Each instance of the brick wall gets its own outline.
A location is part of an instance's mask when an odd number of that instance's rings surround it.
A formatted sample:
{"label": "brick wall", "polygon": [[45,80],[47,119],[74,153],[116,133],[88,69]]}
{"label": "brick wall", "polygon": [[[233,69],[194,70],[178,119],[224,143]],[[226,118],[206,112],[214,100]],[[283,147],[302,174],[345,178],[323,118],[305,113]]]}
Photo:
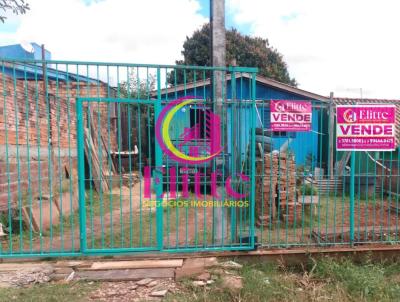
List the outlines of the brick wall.
{"label": "brick wall", "polygon": [[[2,96],[0,103],[0,211],[8,208],[9,201],[14,207],[20,199],[35,198],[40,191],[42,195],[57,192],[64,182],[72,182],[76,191],[77,176],[76,97],[112,97],[113,90],[101,83],[81,83],[71,82],[67,84],[63,82],[48,81],[48,102],[44,96],[42,82],[16,80],[2,74],[0,84],[0,92]],[[97,132],[99,124],[101,134],[110,144],[112,149],[116,149],[115,121],[111,120],[111,129],[109,137],[106,127],[109,117],[114,115],[113,105],[95,103],[90,106],[93,131]],[[100,110],[100,122],[96,119]]]}

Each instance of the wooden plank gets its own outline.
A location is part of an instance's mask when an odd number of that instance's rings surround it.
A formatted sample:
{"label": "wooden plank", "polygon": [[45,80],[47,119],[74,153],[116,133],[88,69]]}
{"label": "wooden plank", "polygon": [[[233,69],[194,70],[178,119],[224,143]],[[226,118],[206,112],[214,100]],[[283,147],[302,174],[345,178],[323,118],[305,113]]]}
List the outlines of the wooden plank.
{"label": "wooden plank", "polygon": [[91,261],[58,261],[55,263],[55,267],[61,267],[80,268],[86,267],[86,268],[91,266],[93,262]]}
{"label": "wooden plank", "polygon": [[347,163],[349,161],[351,154],[351,152],[349,151],[345,151],[340,161],[336,162],[337,167],[336,168],[336,175],[338,176],[342,176]]}
{"label": "wooden plank", "polygon": [[182,267],[183,263],[183,259],[173,259],[171,260],[155,260],[133,261],[121,261],[99,262],[94,262],[88,270],[103,270],[120,269],[124,269],[157,268],[171,268]]}
{"label": "wooden plank", "polygon": [[100,164],[97,154],[96,150],[97,150],[95,146],[91,135],[88,128],[84,128],[85,138],[84,140],[85,144],[85,151],[87,159],[91,158],[91,165],[92,169],[91,170],[94,184],[97,192],[100,192],[100,180],[101,182],[103,191],[109,190],[109,185],[107,181],[104,177],[104,172]]}
{"label": "wooden plank", "polygon": [[100,171],[97,163],[93,154],[96,151],[93,151],[92,145],[90,142],[90,136],[89,129],[85,128],[84,129],[84,145],[86,158],[87,160],[91,159],[90,166],[91,174],[93,178],[93,182],[96,190],[98,192],[100,192]]}
{"label": "wooden plank", "polygon": [[[109,164],[108,162],[108,158],[111,157],[110,151],[107,146],[105,142],[102,134],[95,131],[97,129],[98,132],[97,126],[93,122],[94,120],[92,116],[92,113],[89,109],[90,118],[90,122],[92,133],[91,132],[93,144],[96,149],[95,150],[101,151],[102,156],[101,159],[102,159],[101,163],[98,157],[99,164],[103,173],[103,176],[105,176],[110,164],[111,168],[111,174],[115,173],[117,172],[114,164],[112,160],[111,159]],[[100,137],[100,142],[99,139],[99,135]],[[104,161],[105,158],[105,163]]]}
{"label": "wooden plank", "polygon": [[[105,153],[106,155],[107,153],[107,159],[110,155],[111,158],[111,154],[110,152],[107,148],[107,146],[102,135],[101,134],[102,147]],[[114,162],[111,160],[110,164],[112,172],[113,173],[117,173],[117,171],[115,167]]]}
{"label": "wooden plank", "polygon": [[104,281],[126,281],[139,280],[145,278],[173,278],[175,269],[173,268],[159,268],[155,269],[149,268],[151,269],[135,269],[113,270],[89,271],[80,271],[76,272],[75,278],[81,280]]}
{"label": "wooden plank", "polygon": [[53,269],[53,267],[51,264],[44,262],[40,262],[38,263],[4,263],[0,264],[0,272],[6,272],[24,270],[40,270]]}
{"label": "wooden plank", "polygon": [[200,258],[189,258],[185,259],[183,266],[193,267],[197,266],[197,267],[201,266],[204,267],[210,267],[214,266],[218,264],[216,257],[202,257]]}

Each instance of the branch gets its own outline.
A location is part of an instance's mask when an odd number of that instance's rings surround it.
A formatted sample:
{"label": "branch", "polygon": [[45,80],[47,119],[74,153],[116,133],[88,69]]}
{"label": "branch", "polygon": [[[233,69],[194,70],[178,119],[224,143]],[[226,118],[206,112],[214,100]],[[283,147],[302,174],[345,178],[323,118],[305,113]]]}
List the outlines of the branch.
{"label": "branch", "polygon": [[[7,10],[11,10],[14,14],[18,15],[21,14],[25,14],[27,10],[30,10],[29,4],[24,1],[26,0],[0,0],[0,9],[1,9],[5,12],[7,12]],[[2,15],[0,15],[0,20],[3,24],[7,18],[6,16]]]}

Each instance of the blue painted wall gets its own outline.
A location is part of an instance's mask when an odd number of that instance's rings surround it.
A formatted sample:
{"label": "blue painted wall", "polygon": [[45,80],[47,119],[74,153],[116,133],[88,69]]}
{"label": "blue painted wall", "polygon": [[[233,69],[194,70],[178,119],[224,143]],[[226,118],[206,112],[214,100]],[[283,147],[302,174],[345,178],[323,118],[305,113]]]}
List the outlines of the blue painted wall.
{"label": "blue painted wall", "polygon": [[[236,80],[236,100],[243,100],[242,105],[238,105],[236,117],[232,117],[232,105],[228,106],[227,115],[228,125],[230,125],[233,118],[235,120],[233,125],[238,126],[240,137],[238,145],[241,153],[245,156],[247,144],[250,139],[250,132],[251,126],[254,122],[257,128],[269,128],[268,124],[270,111],[269,110],[269,101],[274,99],[293,100],[308,100],[313,101],[313,105],[318,105],[318,102],[314,101],[312,99],[270,86],[260,82],[256,82],[256,100],[260,101],[264,101],[265,106],[257,105],[256,121],[251,121],[251,106],[246,104],[245,100],[250,100],[251,82],[248,78],[240,78]],[[307,132],[287,133],[287,135],[282,137],[274,136],[273,143],[274,149],[278,149],[291,137],[289,148],[294,152],[297,165],[301,165],[310,164],[309,160],[312,159],[314,164],[318,163],[321,157],[322,139],[323,133],[321,133],[321,109],[317,107],[313,109],[312,122],[312,132]],[[182,89],[166,94],[162,94],[162,100],[171,100],[185,96],[194,96],[198,98],[211,100],[211,93],[209,84],[198,88]],[[232,82],[228,81],[226,94],[228,100],[232,98],[231,83]],[[231,152],[231,145],[232,137],[230,131],[228,131],[227,141],[228,145],[228,151]]]}

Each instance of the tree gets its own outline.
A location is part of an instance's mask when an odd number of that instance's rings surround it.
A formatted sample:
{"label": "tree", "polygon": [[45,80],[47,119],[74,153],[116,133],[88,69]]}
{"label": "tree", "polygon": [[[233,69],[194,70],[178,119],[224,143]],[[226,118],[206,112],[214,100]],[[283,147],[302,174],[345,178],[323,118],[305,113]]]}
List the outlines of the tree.
{"label": "tree", "polygon": [[[0,10],[1,8],[5,14],[8,10],[11,10],[14,14],[18,15],[27,13],[25,12],[30,9],[29,4],[24,1],[26,0],[0,0]],[[7,17],[2,14],[0,14],[0,19],[3,24],[7,18]]]}
{"label": "tree", "polygon": [[[235,28],[226,31],[226,62],[229,64],[235,61],[237,66],[258,67],[260,75],[274,79],[281,82],[296,86],[297,84],[295,79],[290,77],[287,67],[282,55],[275,49],[269,46],[268,40],[260,37],[253,37],[239,33]],[[177,60],[175,64],[183,65],[211,66],[210,53],[210,28],[209,24],[205,24],[200,30],[196,30],[191,37],[187,37],[183,45],[182,55],[184,56],[184,60]],[[186,74],[181,70],[177,70],[176,74],[171,73],[168,79],[171,84],[184,82],[184,77],[186,76],[186,82],[193,81],[193,72],[186,71]]]}
{"label": "tree", "polygon": [[154,75],[150,73],[143,78],[139,79],[137,72],[133,67],[129,71],[129,76],[127,81],[123,81],[120,85],[120,92],[123,97],[133,99],[139,99],[143,100],[151,98],[151,94],[155,88],[156,79]]}
{"label": "tree", "polygon": [[[144,164],[151,166],[155,164],[155,147],[154,128],[154,121],[155,117],[154,106],[145,104],[140,104],[133,101],[131,103],[119,105],[121,123],[121,127],[126,130],[130,137],[124,133],[121,133],[121,138],[122,150],[132,150],[134,145],[138,146]],[[123,98],[145,100],[150,100],[155,89],[156,79],[154,75],[148,74],[143,78],[140,79],[134,68],[130,68],[128,80],[119,84],[119,89],[120,97]],[[127,129],[130,125],[130,130]]]}

